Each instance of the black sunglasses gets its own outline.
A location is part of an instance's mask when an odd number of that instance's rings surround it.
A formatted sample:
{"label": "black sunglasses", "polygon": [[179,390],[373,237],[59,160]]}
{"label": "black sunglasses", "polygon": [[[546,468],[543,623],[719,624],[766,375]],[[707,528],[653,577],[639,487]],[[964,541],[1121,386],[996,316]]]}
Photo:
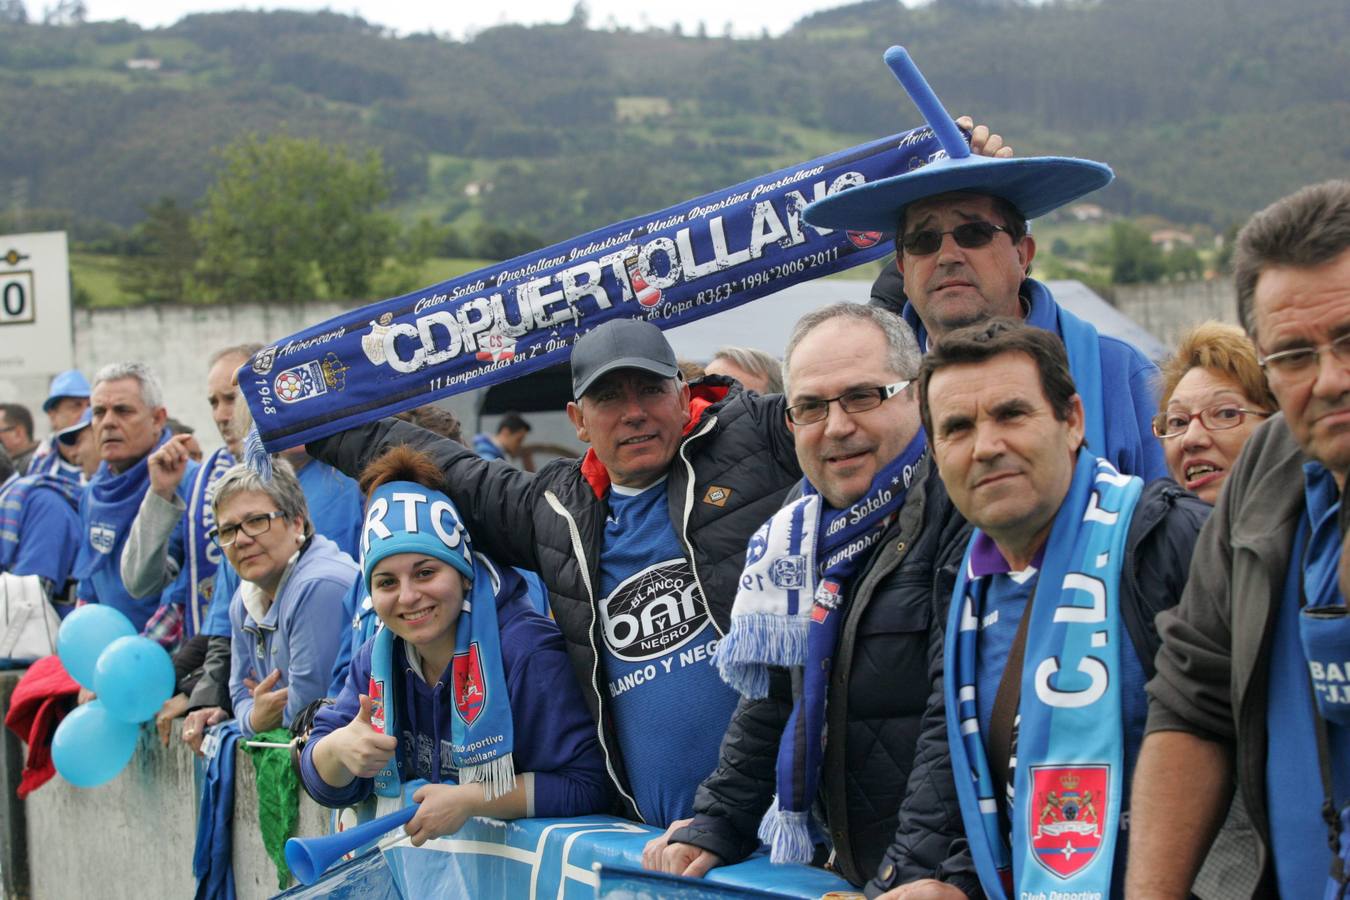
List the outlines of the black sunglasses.
{"label": "black sunglasses", "polygon": [[949,231],[939,231],[935,229],[925,229],[913,232],[902,237],[901,243],[905,251],[913,255],[922,256],[937,252],[940,248],[944,237],[950,233],[960,248],[971,249],[983,247],[989,244],[998,232],[1012,234],[1008,228],[983,221],[974,221],[962,224]]}

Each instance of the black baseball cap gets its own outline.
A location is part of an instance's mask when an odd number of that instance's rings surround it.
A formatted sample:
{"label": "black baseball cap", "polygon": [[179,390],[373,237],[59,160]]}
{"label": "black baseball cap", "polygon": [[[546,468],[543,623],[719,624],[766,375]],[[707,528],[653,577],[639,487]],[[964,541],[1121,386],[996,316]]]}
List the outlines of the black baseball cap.
{"label": "black baseball cap", "polygon": [[598,326],[579,339],[571,351],[571,367],[574,399],[579,399],[598,378],[615,369],[637,369],[665,378],[678,377],[679,370],[674,350],[657,326],[645,320],[633,319],[616,319]]}

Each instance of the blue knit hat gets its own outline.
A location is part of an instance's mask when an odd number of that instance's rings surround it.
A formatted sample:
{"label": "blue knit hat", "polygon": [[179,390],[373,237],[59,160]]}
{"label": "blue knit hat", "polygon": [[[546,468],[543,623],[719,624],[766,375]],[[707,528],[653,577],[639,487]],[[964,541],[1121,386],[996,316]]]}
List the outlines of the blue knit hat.
{"label": "blue knit hat", "polygon": [[392,555],[404,553],[419,553],[447,562],[472,581],[474,571],[469,535],[455,506],[445,494],[414,482],[396,481],[380,485],[368,498],[361,541],[362,569],[365,586],[369,590],[373,571],[380,561]]}

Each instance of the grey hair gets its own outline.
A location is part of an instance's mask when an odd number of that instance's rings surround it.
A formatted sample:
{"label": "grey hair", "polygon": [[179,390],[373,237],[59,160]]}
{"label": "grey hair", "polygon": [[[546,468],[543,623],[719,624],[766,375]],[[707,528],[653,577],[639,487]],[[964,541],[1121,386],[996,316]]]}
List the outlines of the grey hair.
{"label": "grey hair", "polygon": [[733,346],[725,346],[716,350],[711,361],[724,358],[741,370],[762,377],[767,383],[765,394],[783,393],[782,364],[770,354],[756,348]]}
{"label": "grey hair", "polygon": [[[789,388],[789,364],[793,353],[798,345],[812,330],[831,319],[840,318],[869,323],[881,330],[886,339],[887,350],[886,366],[900,378],[912,380],[917,377],[921,361],[921,355],[913,329],[899,316],[881,308],[860,303],[841,302],[818,308],[800,318],[794,326],[785,349],[782,366],[783,391],[786,395]],[[848,348],[840,347],[841,355],[849,353]]]}
{"label": "grey hair", "polygon": [[315,532],[308,513],[306,497],[290,464],[279,456],[272,459],[273,476],[270,481],[244,463],[236,464],[226,471],[215,484],[211,497],[212,510],[218,521],[221,507],[236,494],[255,491],[267,495],[288,520],[298,516],[304,519],[304,533],[307,538]]}
{"label": "grey hair", "polygon": [[1233,261],[1239,317],[1248,334],[1257,340],[1254,301],[1258,279],[1266,268],[1279,266],[1308,269],[1333,261],[1350,247],[1350,180],[1332,180],[1304,188],[1275,202],[1252,216],[1236,237]]}
{"label": "grey hair", "polygon": [[218,362],[222,359],[233,356],[239,356],[249,360],[265,346],[261,343],[251,342],[221,348],[212,353],[208,359],[207,364],[208,369],[212,368]]}
{"label": "grey hair", "polygon": [[137,362],[120,362],[105,365],[95,375],[92,385],[95,389],[100,383],[132,378],[139,383],[142,402],[152,410],[164,406],[164,396],[161,384],[157,376],[147,365]]}

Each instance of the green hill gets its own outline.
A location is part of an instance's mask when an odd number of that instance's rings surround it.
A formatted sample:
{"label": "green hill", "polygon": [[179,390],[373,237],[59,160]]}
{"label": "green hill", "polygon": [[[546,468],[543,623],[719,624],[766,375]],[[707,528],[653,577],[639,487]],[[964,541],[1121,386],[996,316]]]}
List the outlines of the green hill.
{"label": "green hill", "polygon": [[127,22],[0,26],[0,90],[6,114],[0,150],[0,210],[24,227],[69,227],[88,246],[140,221],[145,207],[164,195],[193,205],[213,178],[217,150],[244,132],[282,132],[380,151],[394,178],[397,210],[409,221],[421,215],[460,226],[491,222],[553,240],[661,207],[772,168],[918,124],[918,115],[879,60],[886,45],[905,43],[953,113],[966,112],[997,127],[1022,154],[1055,151],[1111,162],[1120,178],[1095,198],[1108,209],[1224,228],[1300,184],[1346,174],[1350,154],[1350,96],[1343,81],[1350,62],[1350,5],[1341,0],[1186,0],[1025,3],[948,0],[909,10],[894,0],[870,0],[805,17],[783,37],[733,40],[659,31],[597,31],[581,25],[492,28],[463,43],[420,34],[399,39],[359,19],[329,13],[243,12],[188,16],[171,27],[146,31]]}

